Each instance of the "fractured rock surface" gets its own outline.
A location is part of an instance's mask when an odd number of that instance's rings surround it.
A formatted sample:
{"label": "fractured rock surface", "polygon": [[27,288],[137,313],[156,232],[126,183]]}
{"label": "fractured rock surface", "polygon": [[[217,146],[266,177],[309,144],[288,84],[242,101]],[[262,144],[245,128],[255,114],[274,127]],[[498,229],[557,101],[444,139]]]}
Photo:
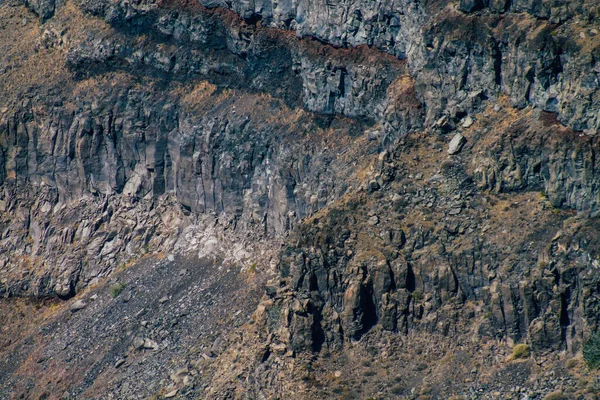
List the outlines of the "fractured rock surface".
{"label": "fractured rock surface", "polygon": [[[51,1],[0,3],[0,247],[0,309],[6,309],[0,333],[0,398],[16,392],[24,398],[120,398],[162,396],[169,398],[435,398],[463,397],[540,398],[555,391],[567,398],[592,398],[596,383],[579,358],[582,344],[599,326],[598,220],[600,187],[595,155],[599,146],[598,2],[460,0],[451,2],[390,0],[292,1]],[[509,354],[516,343],[528,344],[529,356],[517,360]]]}

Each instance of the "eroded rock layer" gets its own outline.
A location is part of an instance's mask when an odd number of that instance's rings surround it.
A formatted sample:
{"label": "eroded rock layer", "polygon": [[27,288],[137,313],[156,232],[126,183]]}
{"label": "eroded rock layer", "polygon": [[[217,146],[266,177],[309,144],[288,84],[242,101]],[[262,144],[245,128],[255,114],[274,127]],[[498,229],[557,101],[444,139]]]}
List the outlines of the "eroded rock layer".
{"label": "eroded rock layer", "polygon": [[[222,398],[285,398],[380,397],[521,396],[539,399],[553,391],[588,399],[596,386],[578,358],[583,344],[600,323],[598,212],[600,208],[600,176],[595,165],[599,130],[598,5],[592,1],[323,1],[88,1],[3,2],[0,6],[0,242],[0,296],[8,302],[43,300],[49,316],[32,319],[41,331],[9,318],[0,337],[0,353],[13,362],[0,364],[0,396],[148,398],[153,395]],[[60,325],[71,320],[88,337],[102,319],[98,332],[110,355],[80,339],[70,349]],[[139,309],[181,298],[181,305],[164,306],[175,324],[164,323],[157,308],[143,326]],[[57,364],[79,370],[44,387],[34,375],[50,376]],[[158,368],[146,388],[134,381],[137,372]],[[235,295],[241,317],[224,316],[228,297]],[[508,353],[516,343],[526,344],[528,353],[519,363]],[[212,294],[208,295],[186,280],[189,270]],[[30,306],[7,302],[6,309],[32,313]],[[565,373],[565,359],[573,357],[581,368]],[[122,338],[115,339],[119,319],[129,321]],[[195,330],[202,345],[194,346],[187,333]],[[200,313],[220,321],[201,321]],[[57,361],[42,373],[50,357]],[[412,359],[417,369],[402,367]],[[163,382],[171,367],[171,384]],[[206,300],[206,308],[191,303]]]}

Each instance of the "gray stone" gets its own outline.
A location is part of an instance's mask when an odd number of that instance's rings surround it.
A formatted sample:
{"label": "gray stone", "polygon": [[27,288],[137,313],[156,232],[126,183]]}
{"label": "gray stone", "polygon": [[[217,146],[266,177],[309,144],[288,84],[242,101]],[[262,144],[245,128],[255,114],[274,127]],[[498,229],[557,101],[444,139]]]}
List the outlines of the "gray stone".
{"label": "gray stone", "polygon": [[453,155],[459,153],[466,142],[466,139],[462,134],[458,133],[453,138],[450,142],[448,148],[448,154]]}
{"label": "gray stone", "polygon": [[472,118],[473,117],[467,116],[463,121],[461,126],[464,128],[468,128],[472,126],[474,122]]}
{"label": "gray stone", "polygon": [[133,345],[134,349],[139,350],[143,349],[145,345],[145,341],[143,338],[137,337],[133,339]]}
{"label": "gray stone", "polygon": [[70,308],[71,312],[76,312],[85,308],[88,305],[82,300],[77,300],[72,304]]}
{"label": "gray stone", "polygon": [[159,347],[158,343],[153,340],[149,339],[150,338],[147,338],[143,339],[143,348],[148,349],[154,350],[158,350],[159,348]]}
{"label": "gray stone", "polygon": [[123,303],[127,303],[128,302],[132,299],[133,295],[132,291],[130,290],[129,290],[121,296],[120,295],[120,299]]}
{"label": "gray stone", "polygon": [[379,190],[380,188],[380,186],[377,180],[370,180],[368,184],[368,188],[369,192],[373,192]]}

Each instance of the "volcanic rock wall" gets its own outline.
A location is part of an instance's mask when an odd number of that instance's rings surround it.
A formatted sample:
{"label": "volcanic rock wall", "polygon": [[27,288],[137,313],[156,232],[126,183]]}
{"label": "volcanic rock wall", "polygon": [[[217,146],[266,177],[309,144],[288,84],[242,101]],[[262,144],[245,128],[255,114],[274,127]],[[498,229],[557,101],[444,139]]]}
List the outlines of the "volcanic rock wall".
{"label": "volcanic rock wall", "polygon": [[[568,128],[548,136],[528,127],[525,119],[506,127],[507,136],[486,145],[486,126],[469,139],[482,144],[463,180],[478,182],[478,190],[490,189],[498,193],[543,191],[552,205],[594,214],[598,211],[598,181],[595,163],[595,135],[598,128],[598,78],[595,65],[598,47],[593,45],[597,7],[591,3],[513,2],[507,4],[463,1],[459,3],[386,1],[298,2],[203,2],[199,4],[85,1],[74,6],[94,23],[81,38],[69,35],[61,2],[26,3],[40,16],[43,29],[37,49],[42,52],[63,51],[68,80],[78,89],[56,87],[55,94],[33,95],[25,101],[8,101],[0,120],[0,182],[4,187],[3,198],[3,293],[68,296],[147,248],[171,247],[180,231],[206,213],[234,229],[260,229],[266,235],[281,235],[350,191],[362,167],[344,155],[351,148],[355,157],[367,157],[386,148],[395,150],[408,133],[422,130],[437,136],[471,126],[473,117],[506,96],[514,109],[534,109]],[[394,329],[408,329],[407,310],[392,304],[409,304],[408,299],[366,295],[414,285],[406,263],[393,276],[404,276],[399,284],[377,265],[365,268],[374,283],[366,292],[355,282],[316,308],[335,303],[345,337],[357,337],[380,320]],[[317,273],[312,278],[296,275],[293,290],[322,291],[324,275]],[[453,272],[449,290],[455,294],[461,277]],[[396,243],[402,235],[394,230],[382,236]],[[480,289],[490,285],[490,280],[471,284]],[[519,339],[528,328],[519,327],[514,339]],[[318,328],[331,335],[336,328]],[[328,134],[336,139],[325,145]]]}

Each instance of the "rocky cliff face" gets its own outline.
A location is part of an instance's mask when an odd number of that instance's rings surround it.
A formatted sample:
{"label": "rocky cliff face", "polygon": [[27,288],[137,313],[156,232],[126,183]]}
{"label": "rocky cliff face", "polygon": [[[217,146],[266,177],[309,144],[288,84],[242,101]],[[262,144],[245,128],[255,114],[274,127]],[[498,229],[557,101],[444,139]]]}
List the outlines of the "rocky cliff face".
{"label": "rocky cliff face", "polygon": [[577,353],[582,334],[596,330],[598,310],[591,299],[597,298],[595,219],[549,215],[543,210],[552,207],[552,199],[530,194],[514,194],[515,188],[508,183],[502,187],[498,198],[481,197],[479,190],[488,186],[488,181],[478,182],[469,175],[467,159],[441,161],[441,168],[424,172],[423,176],[412,175],[408,160],[415,153],[402,146],[396,154],[382,158],[377,180],[373,180],[366,190],[373,192],[343,201],[321,218],[319,214],[299,232],[297,241],[283,251],[279,279],[267,287],[267,293],[282,310],[281,319],[286,335],[281,339],[291,350],[300,351],[322,346],[341,347],[346,339],[358,339],[376,325],[393,332],[426,331],[431,333],[441,331],[451,336],[463,334],[465,321],[481,318],[476,324],[480,337],[511,338],[515,343],[527,339],[536,351],[562,348]]}
{"label": "rocky cliff face", "polygon": [[[543,171],[552,164],[543,161],[544,146],[526,137],[530,131],[553,147],[556,140],[571,136],[568,154],[576,154],[589,144],[588,138],[574,137],[545,113],[508,112],[497,106],[461,134],[469,138],[460,156],[446,157],[446,148],[427,137],[408,135],[393,153],[381,153],[370,178],[356,195],[348,195],[306,221],[280,253],[279,276],[269,282],[246,343],[232,343],[230,352],[223,355],[223,365],[236,364],[235,377],[222,368],[228,383],[235,381],[242,391],[279,396],[292,389],[282,380],[267,371],[296,367],[295,357],[313,352],[329,357],[340,352],[364,361],[355,353],[376,351],[372,359],[396,371],[406,363],[419,364],[422,359],[428,373],[413,377],[403,371],[396,394],[411,397],[415,388],[438,382],[427,393],[441,399],[457,393],[475,398],[482,392],[504,393],[507,385],[514,385],[510,365],[496,376],[478,379],[476,383],[459,374],[450,380],[452,389],[444,389],[438,366],[418,349],[421,337],[434,337],[439,343],[425,347],[446,356],[466,350],[476,373],[497,366],[495,359],[509,357],[491,344],[497,340],[528,344],[539,359],[548,364],[557,351],[573,356],[580,352],[583,340],[598,329],[597,218],[558,210],[564,199],[527,190],[542,184],[544,174],[555,176],[573,167],[563,160],[560,171]],[[368,367],[349,372],[350,360],[336,357],[327,368],[317,361],[313,363],[316,380],[307,391],[321,398],[333,395],[324,388],[338,384],[326,375],[338,367],[349,382],[369,381],[360,373],[370,373]],[[571,384],[532,377],[531,372],[520,372],[529,378],[528,392],[533,398],[558,387],[565,389]],[[488,128],[484,136],[480,131],[494,125],[508,121],[519,133],[519,138],[506,147],[507,131]],[[481,160],[492,148],[495,155],[494,172]],[[520,163],[537,165],[536,172],[518,172]],[[268,345],[260,348],[258,355],[246,354],[255,342]],[[228,388],[216,385],[214,396],[225,396]],[[245,384],[247,378],[259,376],[257,386]],[[406,335],[406,342],[391,344],[398,335]],[[489,175],[498,176],[498,184],[490,185]],[[358,383],[350,389],[366,394]],[[568,194],[571,183],[558,190]],[[458,347],[442,351],[450,342]],[[253,363],[253,357],[260,357],[261,363]],[[525,119],[528,127],[519,125]]]}
{"label": "rocky cliff face", "polygon": [[[230,342],[210,366],[220,378],[201,389],[218,398],[250,390],[256,396],[287,396],[293,388],[283,382],[308,355],[345,354],[354,342],[394,352],[380,341],[420,334],[460,343],[468,336],[480,343],[528,343],[537,356],[576,355],[585,337],[598,328],[597,217],[600,198],[596,159],[599,102],[597,5],[593,2],[515,1],[265,1],[135,2],[94,0],[78,2],[24,2],[30,13],[16,3],[2,3],[0,87],[7,94],[0,103],[0,296],[71,298],[151,253],[209,256],[240,269],[275,273],[250,327],[238,330],[243,340]],[[308,378],[305,396],[330,396],[313,390],[317,385]],[[547,393],[552,384],[544,381],[538,393]],[[452,395],[440,386],[434,396]]]}
{"label": "rocky cliff face", "polygon": [[[401,107],[407,99],[395,100],[400,94],[388,92],[388,88],[405,70],[401,61],[385,58],[368,67],[364,64],[375,56],[367,48],[349,52],[348,59],[318,43],[290,39],[290,48],[274,41],[271,32],[261,32],[249,27],[227,25],[211,13],[185,14],[166,9],[159,15],[146,16],[142,11],[133,25],[138,29],[154,29],[152,37],[142,44],[136,34],[107,31],[105,26],[89,28],[85,41],[75,42],[65,51],[66,65],[82,81],[68,93],[69,105],[41,94],[6,111],[2,118],[2,181],[6,187],[3,202],[10,234],[6,237],[10,260],[4,259],[9,275],[22,256],[49,259],[54,251],[60,268],[44,277],[5,279],[5,292],[70,295],[97,275],[98,269],[79,254],[75,258],[63,250],[73,244],[90,257],[111,260],[102,270],[112,270],[117,260],[125,260],[148,247],[155,236],[162,236],[150,247],[157,248],[172,241],[164,231],[178,232],[198,216],[213,213],[232,226],[260,225],[266,234],[282,234],[304,217],[345,192],[350,182],[332,172],[348,162],[336,163],[336,150],[315,146],[307,135],[353,136],[365,124],[397,112],[395,104],[387,105],[389,97]],[[152,224],[144,218],[162,196],[175,199],[168,211],[158,212]],[[406,129],[421,122],[418,106],[401,122]],[[366,122],[311,115],[297,106],[331,115],[348,115]],[[214,83],[184,85],[201,75]],[[123,71],[141,84],[133,84],[114,74]],[[126,20],[112,16],[117,26]],[[18,249],[28,239],[33,246]],[[83,197],[87,205],[75,206]],[[51,225],[46,216],[57,216]]]}

